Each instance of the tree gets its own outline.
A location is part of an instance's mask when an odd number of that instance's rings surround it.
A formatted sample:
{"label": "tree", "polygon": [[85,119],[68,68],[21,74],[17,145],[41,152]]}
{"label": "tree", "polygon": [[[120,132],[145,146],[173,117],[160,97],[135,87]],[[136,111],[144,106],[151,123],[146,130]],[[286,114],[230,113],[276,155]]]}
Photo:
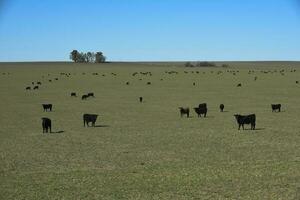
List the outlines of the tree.
{"label": "tree", "polygon": [[104,63],[106,61],[106,57],[104,56],[102,52],[96,52],[95,57],[95,63]]}
{"label": "tree", "polygon": [[77,50],[73,50],[70,54],[70,59],[74,61],[76,63],[77,63],[79,59],[79,55],[80,56],[78,51]]}

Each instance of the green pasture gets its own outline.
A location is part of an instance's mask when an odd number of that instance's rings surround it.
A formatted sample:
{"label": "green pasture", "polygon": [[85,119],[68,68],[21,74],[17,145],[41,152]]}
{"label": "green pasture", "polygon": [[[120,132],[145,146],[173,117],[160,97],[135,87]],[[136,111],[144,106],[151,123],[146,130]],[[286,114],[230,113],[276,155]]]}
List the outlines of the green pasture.
{"label": "green pasture", "polygon": [[[80,199],[173,199],[239,199],[243,200],[250,199],[300,199],[300,85],[295,82],[300,80],[300,62],[231,62],[229,68],[185,68],[182,63],[119,63],[97,64],[49,63],[0,63],[0,199],[8,200],[12,199],[37,200],[47,199],[69,200]],[[256,130],[239,130],[233,115],[256,113]],[[180,117],[178,107],[196,107],[200,103],[208,103],[208,118],[199,118],[192,110],[190,118]],[[95,127],[84,128],[82,117],[83,113],[100,114]],[[53,134],[42,134],[41,117],[49,117],[52,121]],[[31,86],[33,81],[43,82],[39,90],[26,91],[25,86]],[[282,103],[282,113],[272,113],[270,103]],[[42,103],[53,103],[53,112],[43,112]],[[80,96],[89,92],[94,92],[95,97],[82,102]],[[152,76],[137,75],[132,77],[133,72],[152,72]],[[222,102],[225,106],[225,113],[220,113],[219,106]],[[71,92],[77,92],[78,98],[69,97]],[[137,100],[141,95],[145,99],[142,104]],[[179,74],[169,74],[165,71],[177,71]],[[60,73],[71,73],[68,77]],[[284,75],[278,72],[284,68]],[[240,82],[243,87],[235,87]],[[226,72],[234,70],[236,74]],[[249,75],[248,70],[255,70]]]}

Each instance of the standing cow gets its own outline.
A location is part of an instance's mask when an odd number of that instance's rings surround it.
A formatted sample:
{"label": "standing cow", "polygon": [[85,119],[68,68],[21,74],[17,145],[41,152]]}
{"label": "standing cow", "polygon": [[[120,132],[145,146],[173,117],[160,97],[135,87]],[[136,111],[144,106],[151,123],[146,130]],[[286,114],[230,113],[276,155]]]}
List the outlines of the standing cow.
{"label": "standing cow", "polygon": [[51,134],[51,120],[48,118],[42,118],[42,123],[43,133],[48,133],[48,129],[49,130]]}
{"label": "standing cow", "polygon": [[223,112],[225,106],[223,105],[225,104],[220,104],[219,109],[220,107],[220,112]]}
{"label": "standing cow", "polygon": [[47,110],[52,111],[52,104],[42,104],[44,111],[44,112],[47,111],[45,112],[49,111]]}
{"label": "standing cow", "polygon": [[190,112],[189,108],[187,108],[179,107],[180,111],[181,118],[182,117],[184,116],[182,115],[187,115],[187,118],[189,118],[189,112]]}
{"label": "standing cow", "polygon": [[275,111],[281,112],[281,104],[271,104],[272,112],[277,112]]}
{"label": "standing cow", "polygon": [[143,97],[139,97],[140,104],[141,103],[143,102]]}
{"label": "standing cow", "polygon": [[92,114],[84,114],[83,116],[84,126],[84,128],[86,124],[88,127],[90,122],[91,122],[93,127],[95,127],[95,123],[97,119],[98,115]]}
{"label": "standing cow", "polygon": [[247,115],[243,116],[244,115],[235,114],[237,115],[234,115],[239,126],[238,130],[240,130],[241,125],[244,131],[244,124],[251,124],[251,130],[255,130],[256,120],[256,115],[254,114]]}

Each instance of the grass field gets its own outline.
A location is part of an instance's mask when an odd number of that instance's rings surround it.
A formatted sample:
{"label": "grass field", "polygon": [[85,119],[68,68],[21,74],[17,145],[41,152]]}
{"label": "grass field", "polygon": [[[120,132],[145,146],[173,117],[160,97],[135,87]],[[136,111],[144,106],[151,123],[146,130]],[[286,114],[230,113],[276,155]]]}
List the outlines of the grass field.
{"label": "grass field", "polygon": [[[94,64],[48,63],[0,63],[0,108],[0,199],[40,199],[202,199],[300,199],[300,85],[294,82],[300,79],[300,62],[231,62],[229,68],[184,68],[181,63],[114,63],[98,65]],[[257,119],[257,130],[237,130],[237,125],[233,115],[237,113],[244,114],[256,113]],[[205,101],[208,105],[208,118],[198,118],[192,110],[191,118],[180,118],[178,107],[185,106],[192,108]],[[94,113],[99,115],[95,128],[84,128],[82,118],[83,113]],[[52,118],[53,134],[42,134],[41,117]],[[80,95],[90,92],[95,92],[95,97],[83,102],[80,97],[71,98],[69,94],[73,91]],[[38,91],[26,91],[25,86],[31,86],[31,81],[41,81],[42,85]],[[270,103],[282,103],[282,113],[272,113]],[[43,113],[41,103],[53,103],[53,112]],[[152,72],[153,76],[130,75],[135,72]],[[221,113],[218,108],[220,103],[225,104],[225,112]],[[268,71],[277,70],[277,73],[262,73],[261,70]],[[178,74],[166,74],[165,71],[178,71]],[[144,103],[137,102],[140,96],[144,97]],[[286,69],[284,76],[279,73],[280,69]],[[226,70],[240,71],[234,75]],[[72,73],[68,78],[60,73]],[[248,74],[249,69],[256,71],[252,74]],[[235,87],[239,83],[243,83],[241,88]],[[297,72],[289,72],[295,68]],[[91,75],[98,72],[99,76]],[[131,85],[125,85],[128,80]],[[146,85],[150,80],[152,85]],[[224,73],[217,74],[218,70]],[[116,73],[117,77],[110,74]],[[258,80],[254,81],[256,75]]]}

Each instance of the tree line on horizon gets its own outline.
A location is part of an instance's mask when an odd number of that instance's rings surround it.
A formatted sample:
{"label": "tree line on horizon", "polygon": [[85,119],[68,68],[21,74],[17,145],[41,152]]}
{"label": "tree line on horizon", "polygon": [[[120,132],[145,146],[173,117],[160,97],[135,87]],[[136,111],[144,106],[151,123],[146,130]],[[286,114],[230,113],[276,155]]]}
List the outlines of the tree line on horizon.
{"label": "tree line on horizon", "polygon": [[73,62],[78,63],[104,63],[106,62],[106,58],[103,53],[104,52],[80,52],[77,50],[73,50],[70,54],[70,58]]}

